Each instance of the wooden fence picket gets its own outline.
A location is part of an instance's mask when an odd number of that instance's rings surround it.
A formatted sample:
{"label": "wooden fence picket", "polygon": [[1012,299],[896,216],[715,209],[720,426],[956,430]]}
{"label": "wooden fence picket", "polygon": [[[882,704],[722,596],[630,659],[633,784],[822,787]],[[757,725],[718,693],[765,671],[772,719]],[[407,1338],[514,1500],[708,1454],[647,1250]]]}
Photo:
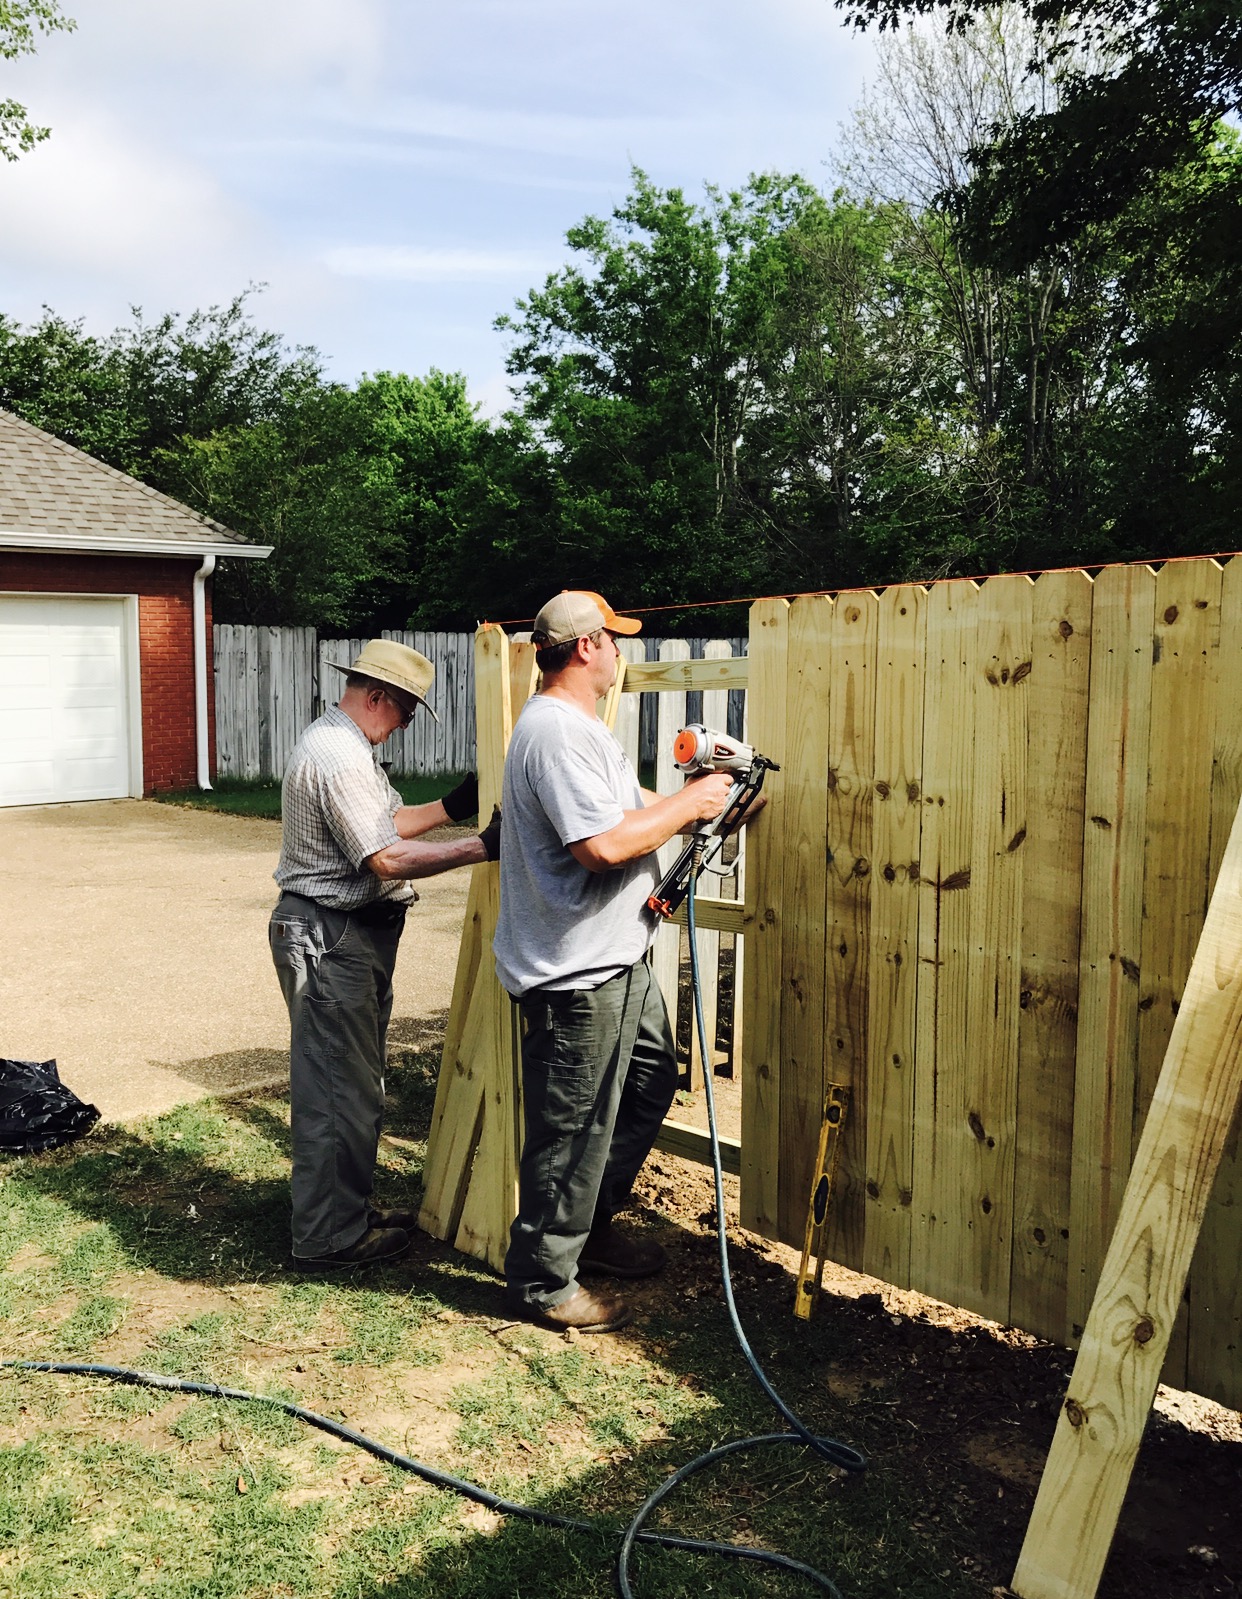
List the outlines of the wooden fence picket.
{"label": "wooden fence picket", "polygon": [[913,1179],[914,1069],[918,1051],[917,1012],[922,801],[923,673],[927,598],[921,587],[905,586],[886,589],[878,601],[874,739],[875,777],[871,835],[871,900],[866,1082],[867,1102],[865,1189],[869,1203],[862,1262],[869,1273],[903,1287],[909,1286]]}
{"label": "wooden fence picket", "polygon": [[1079,1009],[1079,953],[1083,888],[1083,850],[1066,847],[1066,841],[1084,836],[1093,585],[1084,572],[1044,573],[1035,583],[1028,707],[1028,775],[1022,920],[1011,1292],[1008,1318],[1022,1325],[1056,1326],[1064,1319],[1068,1280],[1075,1087],[1075,1024]]}

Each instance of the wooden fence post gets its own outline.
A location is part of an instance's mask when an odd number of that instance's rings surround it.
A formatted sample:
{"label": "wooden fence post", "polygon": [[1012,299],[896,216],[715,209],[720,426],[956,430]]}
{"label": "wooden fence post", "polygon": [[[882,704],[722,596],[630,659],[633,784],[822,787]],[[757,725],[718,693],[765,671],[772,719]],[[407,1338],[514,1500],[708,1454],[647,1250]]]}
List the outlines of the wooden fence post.
{"label": "wooden fence post", "polygon": [[1222,1151],[1242,1095],[1242,810],[1239,806],[1142,1133],[1013,1580],[1021,1599],[1090,1599],[1096,1592],[1181,1304],[1183,1289]]}
{"label": "wooden fence post", "polygon": [[[474,867],[425,1164],[420,1228],[501,1270],[516,1205],[521,1116],[518,1050],[513,1006],[494,975],[491,950],[499,909],[499,869],[494,862]],[[475,636],[477,736],[480,811],[485,818],[500,799],[504,759],[515,712],[535,685],[531,645],[510,645],[502,629],[486,623]]]}
{"label": "wooden fence post", "polygon": [[[691,1024],[689,1054],[689,1087],[695,1091],[701,1087],[704,1073],[714,1069],[718,1016],[720,932],[702,928],[698,936],[701,993],[708,1058],[705,1062],[701,1059],[697,1026]],[[703,690],[701,720],[710,729],[727,732],[728,690]],[[703,660],[731,659],[732,650],[727,640],[706,640],[703,646]],[[713,881],[709,878],[703,881],[710,886]]]}
{"label": "wooden fence post", "polygon": [[[673,744],[676,732],[684,723],[686,699],[685,690],[662,691],[658,697],[656,765],[656,792],[674,793],[679,783],[673,761]],[[652,967],[664,997],[674,1035],[677,1030],[681,937],[681,928],[674,924],[666,924],[659,929],[652,952]],[[660,642],[659,661],[685,661],[691,658],[690,644],[687,640],[671,639]],[[667,871],[682,847],[682,840],[675,839],[658,851],[661,873]]]}

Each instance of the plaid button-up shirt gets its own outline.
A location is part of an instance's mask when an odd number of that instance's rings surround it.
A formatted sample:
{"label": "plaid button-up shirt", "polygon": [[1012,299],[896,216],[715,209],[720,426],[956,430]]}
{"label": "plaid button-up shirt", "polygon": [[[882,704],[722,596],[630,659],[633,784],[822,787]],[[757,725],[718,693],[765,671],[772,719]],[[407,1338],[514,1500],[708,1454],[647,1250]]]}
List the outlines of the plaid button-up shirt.
{"label": "plaid button-up shirt", "polygon": [[403,802],[379,764],[378,751],[348,715],[335,705],[304,730],[291,756],[282,785],[282,848],[275,878],[281,889],[311,898],[333,909],[353,910],[380,899],[407,904],[417,898],[409,883],[383,883],[361,862],[400,839],[392,818]]}

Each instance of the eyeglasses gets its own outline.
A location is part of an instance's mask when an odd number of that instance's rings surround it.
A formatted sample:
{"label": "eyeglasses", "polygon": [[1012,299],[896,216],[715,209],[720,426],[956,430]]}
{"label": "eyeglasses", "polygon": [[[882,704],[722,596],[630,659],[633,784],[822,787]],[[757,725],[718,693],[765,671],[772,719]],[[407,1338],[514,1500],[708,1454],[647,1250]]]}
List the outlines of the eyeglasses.
{"label": "eyeglasses", "polygon": [[399,715],[399,726],[403,729],[408,727],[415,713],[415,707],[407,707],[394,696],[384,691],[384,697],[397,711]]}

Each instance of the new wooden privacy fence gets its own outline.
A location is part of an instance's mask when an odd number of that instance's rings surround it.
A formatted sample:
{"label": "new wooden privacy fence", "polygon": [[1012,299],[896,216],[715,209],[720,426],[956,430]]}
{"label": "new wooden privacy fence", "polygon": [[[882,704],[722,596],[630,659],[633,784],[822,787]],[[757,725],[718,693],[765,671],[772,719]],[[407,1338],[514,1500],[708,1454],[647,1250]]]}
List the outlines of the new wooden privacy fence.
{"label": "new wooden privacy fence", "polygon": [[[1014,577],[760,604],[752,615],[750,731],[757,745],[781,761],[760,860],[750,859],[742,1158],[744,1220],[791,1242],[800,1236],[824,1083],[842,1081],[854,1089],[832,1222],[833,1254],[847,1264],[1058,1341],[1074,1342],[1085,1320],[1242,788],[1242,562],[1203,561]],[[1239,1348],[1242,1181],[1235,1133],[1216,1184],[1166,1367],[1167,1379],[1236,1405],[1242,1400]]]}
{"label": "new wooden privacy fence", "polygon": [[[770,805],[748,839],[744,902],[702,903],[701,924],[736,937],[741,965],[741,1220],[755,1230],[800,1244],[826,1083],[851,1087],[829,1250],[842,1263],[1061,1342],[1074,1343],[1085,1321],[1242,787],[1242,562],[1199,561],[1063,572],[758,602],[752,609],[748,659],[645,662],[628,668],[626,688],[666,692],[674,726],[684,692],[747,689],[748,738],[783,768],[769,778]],[[429,1159],[425,1225],[498,1264],[512,1208],[512,1157],[519,1092],[511,1017],[491,973],[489,904],[473,892]],[[1220,1168],[1167,1359],[1166,1378],[1236,1406],[1242,1401],[1242,1178],[1235,1129]],[[492,671],[490,699],[480,692],[480,772],[495,788],[511,721],[534,681],[528,649],[489,629],[478,640]],[[608,706],[625,737],[627,692]],[[668,992],[676,958],[666,932],[663,977]],[[693,1154],[694,1136],[673,1131],[671,1143]]]}

